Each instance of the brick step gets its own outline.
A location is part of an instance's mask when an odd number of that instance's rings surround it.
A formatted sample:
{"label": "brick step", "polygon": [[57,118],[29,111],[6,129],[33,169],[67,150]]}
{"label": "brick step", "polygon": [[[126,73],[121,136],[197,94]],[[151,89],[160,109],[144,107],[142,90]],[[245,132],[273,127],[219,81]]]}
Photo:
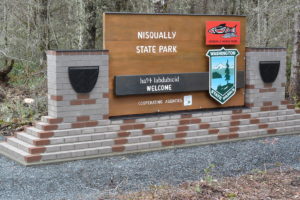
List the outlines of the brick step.
{"label": "brick step", "polygon": [[[154,133],[149,135],[139,134],[133,136],[127,137],[120,137],[114,132],[109,133],[105,133],[89,134],[82,136],[69,136],[58,138],[49,138],[46,144],[45,140],[41,140],[25,133],[18,133],[14,141],[18,140],[22,140],[22,143],[26,143],[28,145],[23,145],[21,149],[28,152],[35,152],[39,153],[44,152],[51,152],[69,150],[76,150],[84,148],[89,148],[127,144],[147,142],[159,140],[182,138],[186,138],[198,136],[202,136],[216,134],[227,134],[246,131],[265,129],[265,130],[288,126],[296,125],[300,125],[300,120],[296,118],[296,120],[273,122],[269,124],[260,124],[262,123],[234,126],[226,127],[222,127],[218,129],[203,129],[191,130],[179,132],[172,132],[157,134]],[[19,142],[18,145],[22,145]],[[38,145],[36,147],[32,145]]]}
{"label": "brick step", "polygon": [[95,120],[91,121],[82,122],[70,123],[66,123],[52,124],[45,122],[41,121],[35,122],[34,127],[35,127],[40,130],[45,131],[52,131],[59,130],[72,129],[79,128],[92,127],[101,126],[105,126],[109,125],[110,121],[108,120]]}
{"label": "brick step", "polygon": [[31,145],[38,146],[42,145],[46,145],[48,143],[44,144],[42,141],[48,140],[47,141],[49,140],[47,139],[42,139],[38,138],[26,133],[27,132],[17,132],[16,134],[15,132],[15,137],[18,139]]}
{"label": "brick step", "polygon": [[[41,122],[36,123],[36,127],[28,127],[26,131],[30,134],[37,137],[44,138],[50,137],[54,136],[55,137],[71,135],[75,135],[84,134],[90,132],[94,132],[98,133],[102,132],[123,131],[127,131],[139,129],[152,129],[158,127],[165,127],[169,126],[174,127],[174,125],[196,124],[201,122],[204,123],[206,122],[209,123],[220,121],[222,120],[224,122],[231,120],[238,120],[250,118],[258,118],[271,116],[272,117],[296,114],[300,113],[299,110],[295,111],[296,110],[288,109],[290,110],[272,111],[265,112],[247,113],[239,113],[231,115],[213,116],[208,117],[190,118],[186,118],[174,120],[164,120],[157,122],[145,122],[145,124],[124,124],[120,126],[118,125],[110,125],[91,127],[82,128],[78,129],[79,128],[74,128],[58,130],[50,130],[54,128],[53,127],[58,125],[49,124]],[[44,128],[48,126],[48,124],[50,128]],[[230,110],[225,112],[231,112]],[[216,128],[217,126],[213,127]]]}
{"label": "brick step", "polygon": [[63,118],[55,118],[48,116],[42,116],[41,118],[41,122],[51,124],[55,124],[62,123],[63,122]]}
{"label": "brick step", "polygon": [[[93,156],[104,154],[123,152],[127,152],[141,150],[149,150],[157,148],[167,147],[180,145],[193,144],[197,144],[213,142],[217,140],[229,140],[231,139],[266,135],[275,134],[272,132],[268,132],[268,129],[262,129],[260,130],[251,130],[234,133],[223,134],[219,135],[204,135],[181,138],[169,139],[165,139],[158,141],[154,141],[135,143],[130,143],[121,145],[117,145],[102,147],[98,147],[82,149],[74,150],[61,151],[57,152],[43,153],[41,154],[42,158],[41,161],[47,161],[61,159],[76,159],[76,157]],[[276,129],[278,133],[284,133],[287,129],[295,131],[300,131],[300,125],[289,127],[281,127]]]}
{"label": "brick step", "polygon": [[30,154],[17,148],[6,142],[1,142],[0,145],[0,151],[4,153],[3,154],[18,161],[22,163],[26,162],[29,159],[25,159],[31,156]]}
{"label": "brick step", "polygon": [[[50,142],[45,144],[56,144],[66,142],[74,142],[91,140],[108,139],[119,137],[134,136],[144,135],[151,134],[160,134],[168,132],[173,132],[203,129],[208,129],[209,132],[217,128],[231,126],[243,125],[252,124],[273,122],[280,121],[282,122],[286,120],[300,119],[300,114],[294,114],[292,115],[281,116],[275,117],[265,117],[253,119],[245,119],[229,121],[215,122],[210,123],[188,124],[176,127],[177,126],[151,128],[151,129],[136,130],[132,130],[121,132],[94,133],[94,129],[70,130],[67,132],[63,130],[65,136],[67,133],[71,133],[70,137],[67,136],[61,137],[50,137]],[[27,133],[32,136],[24,140],[26,142],[33,140],[41,142],[44,144],[43,141],[49,141],[48,139],[41,139],[35,134],[48,133],[46,132],[37,132],[38,129],[31,127],[26,130]],[[67,137],[67,140],[61,140],[65,137]],[[29,142],[31,144],[36,144],[32,142]],[[73,130],[76,133],[72,133]]]}
{"label": "brick step", "polygon": [[273,128],[268,128],[264,129],[256,130],[245,131],[239,132],[239,138],[248,137],[253,137],[261,135],[268,135],[284,133],[295,133],[300,131],[300,124],[296,124],[298,125],[288,126],[284,126]]}
{"label": "brick step", "polygon": [[150,126],[164,126],[167,124],[175,123],[179,120],[198,119],[202,119],[205,121],[212,121],[227,120],[230,118],[237,118],[245,116],[248,114],[254,115],[251,117],[255,117],[257,115],[261,116],[266,115],[282,115],[295,113],[295,109],[278,110],[260,111],[254,112],[250,109],[245,108],[231,111],[222,111],[208,112],[189,114],[181,114],[170,116],[155,117],[151,117],[146,119],[135,119],[113,120],[104,120],[81,122],[76,122],[75,124],[67,123],[63,123],[53,124],[46,122],[49,117],[44,117],[42,121],[35,123],[35,127],[40,130],[47,131],[63,130],[68,129],[78,128],[93,127],[92,128],[101,126],[102,132],[114,131],[110,129],[119,129],[123,130],[138,129],[142,129],[145,122]]}
{"label": "brick step", "polygon": [[40,146],[34,146],[23,141],[26,135],[18,138],[13,138],[7,141],[10,143],[13,142],[17,144],[15,146],[27,152],[36,152],[40,153],[45,152],[53,152],[71,150],[76,150],[80,149],[100,147],[117,145],[124,144],[128,144],[148,142],[161,140],[168,139],[172,139],[186,137],[205,135],[209,135],[208,130],[192,130],[194,131],[179,132],[159,134],[147,135],[143,135],[131,137],[123,138],[117,138],[107,139],[93,140],[78,142],[74,142],[55,144],[51,144],[50,140],[50,145]]}
{"label": "brick step", "polygon": [[0,151],[5,155],[25,165],[31,163],[35,163],[40,161],[42,157],[40,154],[31,154],[20,149],[7,142],[3,142],[1,143],[0,144]]}
{"label": "brick step", "polygon": [[[269,129],[259,129],[243,131],[239,131],[234,133],[221,134],[203,135],[199,135],[195,136],[191,134],[184,138],[166,139],[155,141],[144,142],[123,144],[124,145],[114,145],[110,146],[89,148],[74,150],[63,151],[47,153],[35,154],[30,154],[14,146],[9,143],[4,142],[0,143],[0,147],[1,151],[6,153],[9,156],[16,158],[22,162],[29,163],[40,162],[40,160],[45,161],[60,159],[65,159],[72,158],[105,154],[116,152],[143,150],[168,146],[180,145],[184,144],[203,143],[219,140],[223,140],[236,138],[251,137],[259,135],[263,135],[279,133],[292,132],[300,131],[300,125],[295,125],[293,126],[285,127],[280,127]],[[18,143],[20,144],[24,145],[24,143]],[[7,139],[15,140],[11,138]]]}
{"label": "brick step", "polygon": [[[111,140],[119,138],[131,138],[140,137],[144,136],[144,138],[152,137],[149,135],[152,135],[156,133],[150,134],[146,134],[146,135],[141,131],[137,131],[135,132],[131,132],[130,137],[123,137],[125,136],[116,132],[100,133],[93,133],[82,135],[76,135],[61,137],[53,137],[45,139],[42,139],[24,132],[19,132],[15,134],[18,139],[31,145],[38,146],[51,145],[60,144],[64,144],[80,142],[103,140]],[[208,131],[206,130],[196,130],[204,133],[208,133]]]}
{"label": "brick step", "polygon": [[[42,145],[68,143],[85,141],[94,140],[109,139],[113,139],[119,137],[139,136],[143,135],[158,134],[162,134],[168,132],[176,132],[192,130],[207,130],[208,133],[221,132],[226,132],[228,128],[227,127],[231,126],[236,128],[240,125],[244,125],[255,124],[250,126],[253,129],[258,128],[256,124],[264,124],[270,122],[275,122],[279,120],[280,123],[284,123],[285,120],[289,120],[300,119],[300,114],[294,114],[290,115],[275,117],[264,117],[262,118],[238,120],[234,121],[216,122],[208,124],[203,123],[197,124],[190,124],[179,126],[168,127],[162,128],[163,127],[149,129],[137,130],[132,130],[124,132],[93,133],[93,129],[91,129],[89,133],[86,129],[86,131],[82,131],[80,136],[80,130],[76,130],[77,134],[73,134],[69,136],[59,137],[53,137],[42,139],[32,134],[28,134],[28,131],[26,132],[17,133],[17,137],[22,140],[30,144],[39,146]],[[293,122],[287,122],[292,125]],[[246,127],[240,127],[243,128],[248,128]],[[271,126],[275,126],[274,124]]]}
{"label": "brick step", "polygon": [[[40,138],[58,137],[61,137],[71,135],[77,135],[95,132],[95,129],[97,128],[89,128],[71,129],[62,130],[48,131],[44,131],[32,126],[30,127],[26,127],[26,128],[25,132],[33,136]],[[102,129],[100,129],[101,131],[99,132],[102,132]]]}
{"label": "brick step", "polygon": [[72,143],[68,143],[53,145],[46,145],[46,151],[44,152],[53,152],[69,150],[76,150],[88,148],[93,148],[109,146],[128,144],[132,144],[148,142],[157,141],[165,139],[172,139],[179,138],[185,136],[189,136],[190,134],[195,135],[207,134],[207,132],[199,130],[197,131],[191,131],[187,133],[167,133],[159,135],[155,134],[156,135],[145,135],[133,137],[123,138],[108,139],[91,141],[81,142]]}
{"label": "brick step", "polygon": [[[113,147],[109,146],[105,146],[107,147],[102,147],[83,149],[75,150],[63,151],[57,152],[45,153],[41,154],[41,161],[48,161],[62,159],[75,159],[79,157],[83,157],[92,156],[102,155],[109,154],[115,152],[122,152],[126,149],[125,148],[124,146],[115,146]],[[151,144],[149,143],[158,143],[156,144],[160,143],[156,141],[154,142],[149,142],[143,144],[149,145]],[[143,143],[138,144],[142,147]]]}
{"label": "brick step", "polygon": [[23,141],[15,137],[7,137],[6,139],[7,143],[17,148],[30,154],[33,153],[29,151],[30,148],[34,148],[35,146],[26,142]]}
{"label": "brick step", "polygon": [[17,158],[17,159],[21,159],[25,157],[25,156],[29,156],[30,155],[29,153],[22,150],[6,142],[1,142],[0,145],[1,150],[5,151],[4,152],[9,154]]}
{"label": "brick step", "polygon": [[[171,120],[167,122],[149,122],[145,123],[145,127],[140,129],[120,130],[120,126],[114,125],[105,126],[101,127],[97,127],[74,129],[59,130],[51,131],[41,131],[40,129],[33,127],[27,127],[26,132],[31,135],[40,138],[56,137],[78,135],[85,135],[89,133],[101,133],[114,132],[119,131],[119,134],[127,135],[131,135],[141,131],[145,134],[159,133],[177,131],[193,130],[207,128],[219,128],[222,126],[234,126],[239,124],[244,125],[254,123],[258,123],[257,120],[259,120],[259,123],[265,123],[269,121],[283,121],[287,119],[289,120],[298,119],[300,118],[300,114],[296,113],[296,115],[294,110],[289,110],[278,113],[272,111],[264,113],[252,113],[250,118],[249,114],[243,115],[232,115],[235,117],[227,116],[216,117],[189,118],[178,120]],[[282,114],[278,116],[277,114]]]}
{"label": "brick step", "polygon": [[7,139],[7,143],[21,150],[30,154],[39,154],[45,152],[46,148],[44,147],[35,146],[31,144],[29,144],[15,137],[10,137],[8,138]]}
{"label": "brick step", "polygon": [[288,122],[288,126],[295,125],[300,125],[300,120],[293,120],[291,121],[286,121],[285,123],[281,121],[279,122],[274,122],[271,124],[255,124],[245,125],[233,127],[223,127],[219,129],[210,129],[208,130],[202,129],[185,131],[181,132],[170,132],[166,133],[145,135],[141,135],[126,137],[116,137],[108,139],[103,139],[71,143],[65,143],[54,145],[46,145],[46,151],[55,151],[69,149],[67,150],[74,149],[79,149],[83,147],[88,147],[90,148],[104,146],[108,146],[124,144],[128,144],[148,142],[152,141],[173,139],[180,138],[186,138],[198,136],[203,136],[223,134],[227,134],[246,131],[253,131],[262,129],[269,130],[276,128],[285,127]]}
{"label": "brick step", "polygon": [[[72,159],[70,158],[76,159],[76,157],[93,156],[97,156],[97,155],[114,153],[123,152],[127,152],[141,150],[149,150],[157,148],[160,148],[164,146],[171,146],[170,143],[171,140],[165,140],[163,141],[154,141],[138,143],[130,144],[118,145],[112,146],[91,148],[85,149],[65,151],[46,153],[41,154],[42,158],[41,161],[48,161],[60,159]],[[207,141],[210,137],[212,141],[215,137],[216,136],[204,136]],[[178,144],[175,142],[176,146],[182,144],[179,142]],[[174,142],[171,143],[174,144]]]}
{"label": "brick step", "polygon": [[[252,112],[267,111],[271,111],[275,109],[276,107],[278,110],[292,109],[292,108],[293,105],[288,105],[284,104],[286,105],[273,106],[275,105],[266,106],[262,107],[265,109],[261,110],[261,107],[252,107],[251,110]],[[58,124],[63,122],[63,118],[56,118],[48,116],[42,116],[41,118],[41,122],[52,124]],[[125,123],[140,122],[144,122],[146,121],[141,119],[137,119],[132,118],[132,119],[117,120],[113,120],[112,123],[114,125],[120,125]],[[161,120],[172,119],[180,119],[181,117],[181,115],[179,113],[178,115],[174,115],[171,117],[167,116],[155,117],[148,118],[151,119],[152,121],[156,120]],[[215,115],[221,115],[227,112],[229,112],[225,110],[221,111],[214,111]],[[207,115],[211,115],[211,112],[207,112]],[[204,111],[202,115],[206,115],[206,113]],[[245,108],[241,108],[243,109],[247,109],[246,106]],[[194,115],[196,114],[191,114]]]}

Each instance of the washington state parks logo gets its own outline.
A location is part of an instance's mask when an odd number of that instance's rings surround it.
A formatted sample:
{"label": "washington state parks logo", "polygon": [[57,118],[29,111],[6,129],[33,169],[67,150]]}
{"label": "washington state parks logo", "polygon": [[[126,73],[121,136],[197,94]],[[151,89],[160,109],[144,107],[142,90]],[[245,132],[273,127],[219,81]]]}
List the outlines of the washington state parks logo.
{"label": "washington state parks logo", "polygon": [[223,47],[219,49],[208,50],[207,54],[205,55],[209,57],[209,90],[210,96],[220,103],[223,104],[227,102],[236,92],[236,74],[237,70],[236,63],[236,58],[239,54],[238,49],[226,49]]}

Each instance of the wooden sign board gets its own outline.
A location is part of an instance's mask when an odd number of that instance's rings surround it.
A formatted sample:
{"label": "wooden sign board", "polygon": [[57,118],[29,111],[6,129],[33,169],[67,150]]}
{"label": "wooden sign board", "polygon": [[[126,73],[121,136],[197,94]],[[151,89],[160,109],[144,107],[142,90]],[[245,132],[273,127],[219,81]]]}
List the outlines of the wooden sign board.
{"label": "wooden sign board", "polygon": [[[238,85],[244,84],[245,59],[245,24],[246,18],[243,16],[211,16],[191,15],[145,14],[113,13],[104,13],[104,49],[109,49],[109,112],[110,116],[116,116],[151,113],[177,111],[238,106],[244,106],[244,87],[239,87],[232,98],[222,105],[210,97],[208,90],[203,90],[208,83],[208,79],[207,75],[209,70],[209,60],[206,54],[209,49],[220,49],[223,47],[238,50],[237,65],[238,75],[237,79],[241,81]],[[239,30],[239,44],[226,46],[224,45],[206,45],[206,23],[209,21],[215,21],[219,22],[224,21],[236,22],[240,25]]]}

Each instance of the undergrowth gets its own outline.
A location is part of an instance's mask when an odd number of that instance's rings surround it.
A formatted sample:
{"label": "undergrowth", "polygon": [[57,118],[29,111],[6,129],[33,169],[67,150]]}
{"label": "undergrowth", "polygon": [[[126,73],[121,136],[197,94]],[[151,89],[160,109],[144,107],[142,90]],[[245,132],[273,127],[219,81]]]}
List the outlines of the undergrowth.
{"label": "undergrowth", "polygon": [[[31,67],[17,63],[12,70],[9,75],[9,81],[7,85],[1,85],[0,88],[5,97],[0,104],[0,134],[5,135],[11,135],[15,131],[22,128],[25,125],[30,125],[34,121],[39,119],[42,115],[46,115],[47,109],[46,82],[46,78],[43,69],[36,67]],[[24,99],[30,99],[29,103]]]}

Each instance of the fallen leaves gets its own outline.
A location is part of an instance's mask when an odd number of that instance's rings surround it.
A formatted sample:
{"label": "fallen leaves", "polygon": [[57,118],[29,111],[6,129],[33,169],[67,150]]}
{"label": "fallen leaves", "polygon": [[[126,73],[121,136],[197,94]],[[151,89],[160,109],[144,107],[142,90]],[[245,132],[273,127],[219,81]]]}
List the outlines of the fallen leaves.
{"label": "fallen leaves", "polygon": [[276,170],[271,170],[260,173],[254,173],[236,177],[226,177],[212,184],[201,181],[191,182],[185,182],[178,186],[164,185],[164,187],[156,186],[151,186],[149,190],[123,194],[113,197],[113,199],[126,200],[200,200],[237,200],[278,199],[300,200],[300,171],[296,170],[289,170],[283,171],[278,169]]}

